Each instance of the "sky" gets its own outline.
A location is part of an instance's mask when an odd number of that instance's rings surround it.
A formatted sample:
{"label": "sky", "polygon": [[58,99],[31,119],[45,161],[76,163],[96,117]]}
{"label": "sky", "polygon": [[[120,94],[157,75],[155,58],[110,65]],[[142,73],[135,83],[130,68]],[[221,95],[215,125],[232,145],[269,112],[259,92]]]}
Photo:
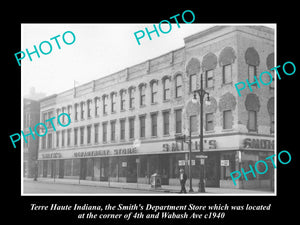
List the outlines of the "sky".
{"label": "sky", "polygon": [[[157,37],[155,33],[151,34],[152,40],[148,40],[147,33],[144,38],[140,39],[141,45],[138,44],[135,38],[134,33],[147,27],[150,31],[154,24],[21,24],[21,51],[25,52],[27,48],[29,52],[34,52],[34,45],[39,49],[40,43],[44,41],[50,42],[53,50],[47,55],[42,54],[39,50],[40,58],[35,53],[31,55],[32,59],[31,62],[27,54],[21,62],[22,95],[28,95],[33,86],[36,92],[43,93],[47,96],[60,93],[74,87],[74,79],[77,86],[116,72],[169,52],[184,46],[184,38],[216,25],[216,24],[180,24],[180,29],[175,22],[170,32],[166,34],[160,33],[160,37]],[[75,43],[68,45],[63,42],[62,37],[66,31],[70,31],[74,33],[75,37]],[[44,52],[49,52],[49,46],[45,42],[41,47]],[[73,38],[70,33],[66,33],[65,38],[67,42],[71,42]],[[50,39],[58,35],[60,35],[57,39],[61,48],[59,50],[55,41]],[[168,30],[167,24],[164,24],[163,30]],[[270,24],[264,24],[275,29],[275,26]]]}

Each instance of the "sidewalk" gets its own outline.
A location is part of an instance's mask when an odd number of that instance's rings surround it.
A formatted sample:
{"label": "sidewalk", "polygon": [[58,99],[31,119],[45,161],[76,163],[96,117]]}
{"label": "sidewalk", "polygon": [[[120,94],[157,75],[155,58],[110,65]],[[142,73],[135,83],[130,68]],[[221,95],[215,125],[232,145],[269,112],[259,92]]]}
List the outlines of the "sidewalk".
{"label": "sidewalk", "polygon": [[[146,190],[150,192],[159,192],[173,193],[175,194],[180,192],[180,186],[170,185],[164,185],[160,188],[151,188],[151,184],[131,183],[112,182],[104,181],[78,180],[79,179],[67,179],[55,178],[38,178],[37,182],[46,183],[66,184],[88,186],[94,186],[114,188],[129,189],[142,190]],[[200,195],[206,194],[210,195],[212,194],[221,195],[225,195],[229,194],[233,195],[237,194],[238,195],[245,195],[249,194],[254,195],[270,195],[273,193],[267,189],[239,189],[223,188],[205,187],[205,193],[198,193],[198,188],[197,184],[194,184],[193,187],[194,192],[188,194],[202,194]],[[31,178],[23,178],[25,182],[36,182]],[[186,190],[189,191],[189,184],[186,185]]]}

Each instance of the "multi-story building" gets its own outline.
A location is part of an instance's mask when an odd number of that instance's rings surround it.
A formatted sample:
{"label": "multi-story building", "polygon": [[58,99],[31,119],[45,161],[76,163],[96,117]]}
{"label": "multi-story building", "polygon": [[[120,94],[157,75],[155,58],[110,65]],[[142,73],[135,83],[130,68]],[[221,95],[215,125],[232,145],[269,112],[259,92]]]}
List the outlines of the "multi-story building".
{"label": "multi-story building", "polygon": [[[36,166],[37,166],[38,153],[39,139],[33,140],[30,138],[26,138],[27,143],[24,140],[23,149],[23,176],[25,177],[32,178],[34,177],[37,170]],[[23,131],[25,134],[30,133],[29,128],[30,126],[32,130],[36,124],[39,123],[40,119],[40,108],[39,101],[32,100],[30,99],[24,98],[23,101]]]}
{"label": "multi-story building", "polygon": [[202,72],[204,88],[210,95],[210,105],[204,105],[204,152],[208,157],[205,162],[205,178],[206,186],[247,188],[252,187],[266,187],[271,185],[273,176],[271,170],[254,178],[250,173],[247,181],[241,179],[237,180],[237,186],[233,185],[230,173],[241,168],[248,172],[250,165],[254,166],[255,162],[274,154],[274,82],[268,86],[252,86],[253,92],[248,89],[243,90],[242,96],[238,96],[234,84],[245,80],[254,81],[254,77],[274,66],[274,29],[261,26],[216,26],[184,38],[184,47],[115,73],[41,100],[41,122],[65,112],[71,116],[71,124],[65,128],[54,122],[56,131],[52,129],[49,122],[48,134],[40,139],[39,163],[39,174],[44,177],[55,176],[62,178],[75,178],[108,181],[149,183],[151,174],[158,172],[162,177],[162,184],[178,184],[179,167],[187,167],[188,144],[175,142],[175,135],[187,133],[191,128],[192,138],[192,175],[194,183],[198,182],[200,163],[196,157],[199,153],[199,104],[192,103],[193,91],[200,87],[200,75]]}

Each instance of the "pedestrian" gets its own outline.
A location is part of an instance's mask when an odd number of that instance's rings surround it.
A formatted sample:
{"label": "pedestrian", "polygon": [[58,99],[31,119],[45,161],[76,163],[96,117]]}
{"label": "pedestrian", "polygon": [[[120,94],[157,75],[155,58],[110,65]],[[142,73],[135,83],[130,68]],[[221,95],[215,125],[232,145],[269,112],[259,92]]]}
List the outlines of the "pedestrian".
{"label": "pedestrian", "polygon": [[186,193],[185,185],[187,178],[187,176],[183,169],[180,169],[180,174],[179,178],[181,186],[180,194],[181,193]]}

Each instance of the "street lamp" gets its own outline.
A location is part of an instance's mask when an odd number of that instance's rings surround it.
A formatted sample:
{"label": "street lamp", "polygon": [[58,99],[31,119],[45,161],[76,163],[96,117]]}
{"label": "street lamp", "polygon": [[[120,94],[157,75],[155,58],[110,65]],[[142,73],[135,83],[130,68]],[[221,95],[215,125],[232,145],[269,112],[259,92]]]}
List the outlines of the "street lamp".
{"label": "street lamp", "polygon": [[200,158],[200,168],[199,187],[198,192],[205,192],[204,177],[204,159],[208,157],[203,154],[203,103],[205,95],[207,95],[206,104],[209,105],[210,105],[209,93],[204,90],[203,87],[203,75],[201,72],[201,76],[200,89],[195,90],[194,93],[193,103],[197,103],[197,100],[196,93],[198,93],[200,102],[200,155],[196,158]]}
{"label": "street lamp", "polygon": [[189,147],[189,168],[188,166],[189,170],[189,181],[190,183],[189,188],[189,192],[194,192],[192,186],[192,182],[191,167],[192,167],[191,160],[191,128],[189,132],[189,136],[188,138],[185,134],[183,135],[176,135],[175,138],[176,141],[181,141],[187,143],[188,143]]}

